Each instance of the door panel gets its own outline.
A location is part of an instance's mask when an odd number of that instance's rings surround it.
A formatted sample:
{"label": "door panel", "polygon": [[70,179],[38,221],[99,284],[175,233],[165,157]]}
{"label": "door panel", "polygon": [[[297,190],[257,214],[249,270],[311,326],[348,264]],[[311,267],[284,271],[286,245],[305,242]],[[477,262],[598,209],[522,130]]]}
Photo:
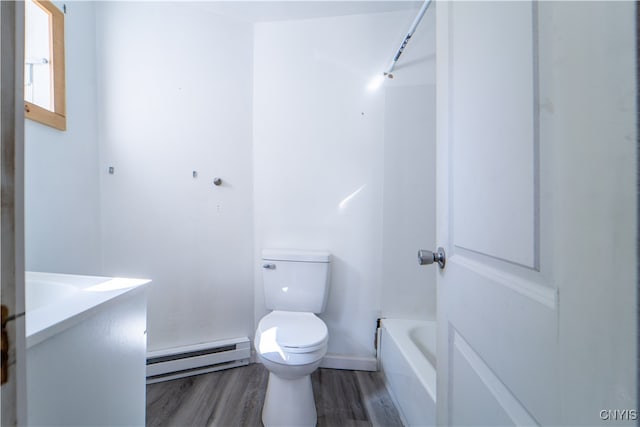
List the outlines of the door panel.
{"label": "door panel", "polygon": [[[464,2],[438,2],[436,11],[437,75],[437,241],[448,252],[447,266],[438,273],[438,335],[437,418],[440,425],[594,425],[603,422],[599,411],[633,409],[636,404],[637,321],[636,290],[637,189],[635,185],[637,166],[635,39],[635,3],[628,2]],[[636,422],[628,416],[614,421]]]}
{"label": "door panel", "polygon": [[452,2],[438,7],[439,23],[445,22],[446,36],[441,38],[438,53],[449,60],[439,62],[439,77],[446,75],[447,86],[439,85],[438,112],[447,109],[437,126],[447,127],[438,140],[438,148],[446,153],[439,161],[448,163],[438,176],[438,200],[448,206],[439,210],[438,227],[441,236],[446,236],[449,259],[446,269],[439,274],[438,295],[439,343],[438,416],[440,423],[456,425],[530,425],[552,423],[557,413],[556,384],[558,360],[558,299],[552,271],[552,258],[544,254],[552,253],[550,242],[549,211],[539,197],[547,192],[548,180],[540,180],[540,153],[538,109],[537,4],[524,2]]}
{"label": "door panel", "polygon": [[[545,288],[521,278],[470,260],[454,250],[446,270],[447,299],[444,308],[449,323],[448,334],[449,373],[454,379],[452,394],[454,402],[458,392],[457,388],[474,387],[475,380],[470,376],[470,384],[465,385],[462,379],[457,378],[459,370],[469,370],[463,362],[468,363],[469,357],[456,359],[455,354],[460,351],[460,341],[469,349],[464,354],[473,354],[491,374],[491,378],[510,394],[509,400],[499,399],[495,393],[496,387],[488,387],[485,391],[486,396],[477,395],[475,399],[459,402],[452,410],[452,420],[455,424],[456,408],[463,409],[469,405],[476,406],[475,401],[493,398],[499,402],[510,401],[520,402],[533,413],[530,417],[540,424],[546,424],[547,415],[554,412],[555,400],[547,398],[554,392],[553,384],[557,375],[557,314],[554,292],[525,294],[521,289],[530,289],[540,290]],[[515,289],[504,284],[520,282],[520,286]],[[513,409],[503,408],[506,414],[514,413]],[[477,376],[484,379],[489,376],[477,372]],[[472,363],[471,368],[481,365]]]}
{"label": "door panel", "polygon": [[[536,425],[535,421],[527,411],[466,341],[452,328],[451,333],[451,344],[452,366],[450,383],[452,384],[452,399],[451,422],[455,425],[487,425],[496,426],[519,425]],[[462,402],[472,402],[471,406]]]}
{"label": "door panel", "polygon": [[452,169],[453,177],[453,241],[456,246],[532,268],[538,268],[536,237],[537,231],[536,191],[537,181],[535,114],[533,89],[536,84],[533,5],[529,1],[500,3],[476,2],[455,2],[451,4],[450,26],[451,40],[449,55],[451,77],[455,84],[451,86],[451,113],[453,124],[451,140],[455,165]]}

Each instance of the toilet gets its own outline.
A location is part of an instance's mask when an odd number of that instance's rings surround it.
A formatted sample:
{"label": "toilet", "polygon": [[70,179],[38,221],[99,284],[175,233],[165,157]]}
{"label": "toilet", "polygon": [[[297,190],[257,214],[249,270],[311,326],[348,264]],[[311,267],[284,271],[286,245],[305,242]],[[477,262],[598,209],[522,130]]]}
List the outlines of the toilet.
{"label": "toilet", "polygon": [[318,251],[264,249],[262,253],[262,268],[266,307],[272,311],[260,320],[255,335],[254,344],[257,356],[270,373],[262,414],[262,421],[265,426],[316,426],[317,417],[310,374],[317,369],[327,349],[328,331],[324,322],[315,315],[324,311],[328,294],[331,256],[328,252]]}

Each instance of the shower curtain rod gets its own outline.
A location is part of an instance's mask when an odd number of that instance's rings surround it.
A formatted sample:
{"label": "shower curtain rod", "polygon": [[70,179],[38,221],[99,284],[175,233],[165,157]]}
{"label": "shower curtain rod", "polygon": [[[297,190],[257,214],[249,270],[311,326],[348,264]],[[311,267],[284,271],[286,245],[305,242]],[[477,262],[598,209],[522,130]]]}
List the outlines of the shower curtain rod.
{"label": "shower curtain rod", "polygon": [[425,1],[418,13],[397,52],[386,71],[383,74],[392,80],[393,76],[392,72],[398,60],[416,29],[422,19],[428,8],[432,0],[425,0]]}

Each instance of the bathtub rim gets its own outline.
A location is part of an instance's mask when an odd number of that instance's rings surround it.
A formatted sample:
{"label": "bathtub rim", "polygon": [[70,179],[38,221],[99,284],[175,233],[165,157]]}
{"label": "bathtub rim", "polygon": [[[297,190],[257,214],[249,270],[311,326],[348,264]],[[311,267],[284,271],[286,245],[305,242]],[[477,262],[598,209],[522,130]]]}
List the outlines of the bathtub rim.
{"label": "bathtub rim", "polygon": [[[437,332],[436,320],[417,320],[398,318],[381,318],[381,328],[386,329],[389,336],[415,374],[418,380],[431,397],[434,402],[436,402],[437,391],[436,374],[436,367],[431,364],[428,359],[417,346],[413,341],[410,335],[410,329],[418,325],[432,327],[435,335]],[[431,353],[437,362],[437,355],[435,347]]]}

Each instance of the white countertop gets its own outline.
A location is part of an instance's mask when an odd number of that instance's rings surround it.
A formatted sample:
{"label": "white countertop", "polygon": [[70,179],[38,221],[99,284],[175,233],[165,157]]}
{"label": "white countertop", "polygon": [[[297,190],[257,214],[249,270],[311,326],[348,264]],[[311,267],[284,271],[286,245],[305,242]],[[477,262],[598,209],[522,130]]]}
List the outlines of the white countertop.
{"label": "white countertop", "polygon": [[37,344],[56,334],[82,321],[104,307],[137,291],[142,291],[151,280],[78,275],[36,272],[26,272],[26,344],[28,348]]}

